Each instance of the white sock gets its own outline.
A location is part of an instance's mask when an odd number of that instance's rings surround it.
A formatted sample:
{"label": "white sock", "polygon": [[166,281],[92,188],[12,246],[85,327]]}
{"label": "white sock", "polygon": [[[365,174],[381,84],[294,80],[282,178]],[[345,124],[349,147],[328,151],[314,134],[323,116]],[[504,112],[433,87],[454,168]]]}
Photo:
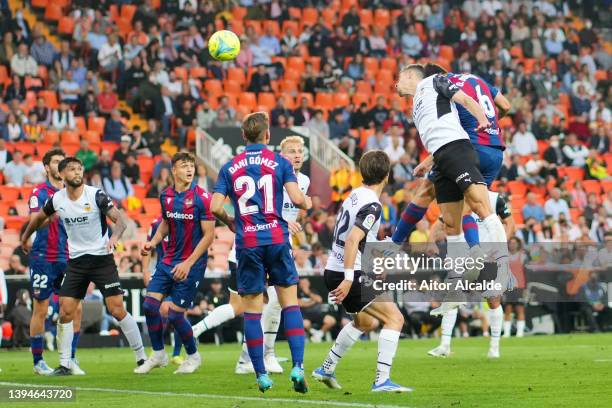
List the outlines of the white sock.
{"label": "white sock", "polygon": [[516,336],[518,337],[522,337],[524,336],[525,326],[525,320],[517,320],[517,332]]}
{"label": "white sock", "polygon": [[400,335],[399,331],[388,329],[382,329],[379,336],[378,343],[378,354],[376,375],[375,384],[379,385],[379,384],[383,383],[389,379],[390,371],[397,348]]}
{"label": "white sock", "polygon": [[457,318],[458,313],[458,309],[454,308],[443,315],[441,325],[442,328],[441,345],[445,347],[450,347],[453,331]]}
{"label": "white sock", "polygon": [[497,308],[488,310],[490,330],[491,335],[490,344],[491,348],[498,348],[499,346],[500,339],[503,321],[503,310],[500,304]]}
{"label": "white sock", "polygon": [[66,323],[58,323],[57,328],[57,339],[58,349],[60,356],[60,365],[69,369],[70,365],[72,344],[74,334],[73,321]]}
{"label": "white sock", "polygon": [[512,321],[510,320],[506,320],[503,324],[504,337],[510,337],[511,335]]}
{"label": "white sock", "polygon": [[135,353],[136,361],[145,360],[147,358],[143,344],[141,334],[136,321],[130,313],[127,313],[123,320],[119,321],[119,325],[129,344],[132,349]]}
{"label": "white sock", "polygon": [[333,373],[337,364],[343,356],[361,336],[363,332],[355,327],[353,322],[351,322],[343,327],[343,328],[338,335],[334,344],[330,350],[322,366],[324,370],[329,373]]}
{"label": "white sock", "polygon": [[282,308],[281,307],[274,287],[268,287],[268,295],[269,301],[264,307],[261,320],[264,334],[264,355],[275,355],[275,342],[280,324]]}
{"label": "white sock", "polygon": [[233,308],[230,304],[225,304],[216,308],[201,321],[194,326],[203,326],[204,331],[206,331],[215,328],[224,323],[234,318],[235,314]]}
{"label": "white sock", "polygon": [[483,220],[483,225],[487,230],[489,234],[490,239],[492,240],[491,244],[492,248],[490,248],[489,254],[495,255],[495,259],[497,259],[508,256],[507,241],[507,237],[502,222],[496,214],[492,214]]}
{"label": "white sock", "polygon": [[468,246],[463,233],[457,235],[447,235],[447,257],[454,259],[465,257],[468,253]]}
{"label": "white sock", "polygon": [[247,363],[251,361],[250,356],[248,352],[248,348],[246,342],[246,340],[243,340],[241,353],[239,358],[239,362],[243,363]]}

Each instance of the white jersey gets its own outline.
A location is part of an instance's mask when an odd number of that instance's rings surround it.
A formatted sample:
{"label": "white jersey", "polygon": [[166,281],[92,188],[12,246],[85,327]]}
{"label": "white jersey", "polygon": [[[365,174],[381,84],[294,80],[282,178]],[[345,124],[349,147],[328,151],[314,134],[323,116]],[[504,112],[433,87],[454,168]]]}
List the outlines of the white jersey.
{"label": "white jersey", "polygon": [[469,136],[461,125],[456,106],[451,100],[452,96],[460,90],[457,86],[449,81],[444,75],[433,75],[422,80],[417,86],[413,100],[413,119],[423,144],[429,153],[433,154],[443,146],[456,140],[465,139],[469,141]]}
{"label": "white jersey", "polygon": [[338,272],[344,272],[344,247],[346,238],[353,227],[357,227],[361,229],[365,232],[366,236],[360,244],[353,269],[356,270],[361,270],[361,254],[366,242],[376,242],[382,213],[382,206],[376,193],[371,189],[364,187],[359,187],[352,192],[348,198],[344,201],[336,219],[333,237],[332,250],[327,262],[326,269]]}
{"label": "white jersey", "polygon": [[57,212],[65,227],[68,239],[69,259],[74,259],[84,255],[107,255],[111,254],[107,246],[109,239],[109,230],[106,220],[106,213],[115,206],[112,201],[102,190],[85,184],[81,197],[74,201],[69,198],[65,187],[55,193],[51,199],[47,201],[43,209],[45,214],[49,216]]}
{"label": "white jersey", "polygon": [[[496,192],[489,191],[488,193],[491,207],[495,212],[498,217],[503,220],[513,215],[511,213],[506,201]],[[483,222],[476,213],[472,212],[472,216],[476,221],[478,227],[479,241],[485,243],[495,242],[493,238],[489,237],[489,232],[484,226]]]}
{"label": "white jersey", "polygon": [[[285,188],[283,188],[283,199],[282,218],[288,221],[296,222],[300,209],[295,207],[288,194]],[[297,180],[299,188],[302,193],[306,195],[310,184],[310,180],[308,176],[298,171],[297,176]]]}
{"label": "white jersey", "polygon": [[[295,207],[288,194],[285,188],[283,188],[283,203],[282,216],[284,220],[296,222],[300,209]],[[299,188],[302,193],[306,194],[308,190],[310,184],[310,180],[308,176],[298,171],[297,176],[297,180]],[[231,262],[237,263],[236,256],[235,242],[234,242],[228,256],[228,261]]]}

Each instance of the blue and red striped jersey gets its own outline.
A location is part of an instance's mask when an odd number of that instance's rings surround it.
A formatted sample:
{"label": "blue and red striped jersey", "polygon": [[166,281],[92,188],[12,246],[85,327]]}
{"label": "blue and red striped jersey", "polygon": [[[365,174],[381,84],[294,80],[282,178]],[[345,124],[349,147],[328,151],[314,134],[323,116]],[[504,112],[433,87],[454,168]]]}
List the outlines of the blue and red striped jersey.
{"label": "blue and red striped jersey", "polygon": [[[47,262],[61,262],[66,263],[68,258],[67,234],[64,226],[59,217],[53,217],[47,226],[37,230],[31,252],[31,259],[43,260]],[[33,189],[29,199],[29,208],[30,214],[39,212],[58,190],[48,181],[38,185]]]}
{"label": "blue and red striped jersey", "polygon": [[236,248],[250,248],[288,242],[289,234],[287,221],[282,218],[283,198],[283,186],[289,182],[297,182],[297,178],[290,162],[279,154],[271,151],[263,144],[247,145],[245,151],[235,157],[221,168],[214,192],[222,194],[229,197],[234,207],[236,227]]}
{"label": "blue and red striped jersey", "polygon": [[[168,241],[168,235],[155,247],[156,255],[157,260],[156,265],[160,264],[165,254]],[[160,226],[162,219],[161,215],[160,217],[155,218],[151,224],[147,236],[147,241],[151,241]]]}
{"label": "blue and red striped jersey", "polygon": [[[169,187],[162,192],[160,196],[162,211],[162,216],[168,225],[168,242],[164,250],[164,256],[162,262],[167,265],[174,266],[186,260],[192,253],[202,238],[204,233],[201,227],[201,221],[214,221],[215,219],[210,209],[211,196],[199,186],[194,184],[184,192],[177,192],[173,187]],[[206,251],[196,263],[197,265],[206,264],[207,258]]]}
{"label": "blue and red striped jersey", "polygon": [[505,150],[505,145],[503,139],[501,130],[498,125],[498,111],[494,101],[499,91],[480,77],[470,74],[458,74],[450,73],[446,76],[452,83],[457,85],[463,92],[479,103],[491,123],[491,127],[485,131],[477,132],[478,122],[476,118],[466,109],[457,103],[458,112],[461,124],[464,129],[468,134],[473,145],[489,146]]}

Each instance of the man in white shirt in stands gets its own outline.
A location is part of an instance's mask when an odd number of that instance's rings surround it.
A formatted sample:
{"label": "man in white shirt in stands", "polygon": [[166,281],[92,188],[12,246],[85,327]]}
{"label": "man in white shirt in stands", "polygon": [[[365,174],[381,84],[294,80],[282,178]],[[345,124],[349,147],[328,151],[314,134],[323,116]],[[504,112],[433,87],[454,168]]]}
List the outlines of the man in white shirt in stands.
{"label": "man in white shirt in stands", "polygon": [[536,154],[538,150],[537,142],[535,136],[528,130],[525,122],[521,122],[519,125],[519,129],[514,135],[512,141],[512,151],[520,156],[528,156],[532,154]]}
{"label": "man in white shirt in stands", "polygon": [[21,77],[28,75],[33,76],[37,76],[38,72],[38,65],[32,56],[28,52],[28,47],[25,43],[21,43],[18,48],[18,51],[11,59],[10,65],[11,71]]}
{"label": "man in white shirt in stands", "polygon": [[26,173],[24,177],[24,184],[31,184],[35,185],[43,183],[46,181],[46,172],[42,162],[34,160],[31,154],[24,154],[24,163],[27,169]]}
{"label": "man in white shirt in stands", "polygon": [[16,149],[13,153],[13,161],[7,163],[3,170],[4,174],[5,184],[9,186],[22,186],[24,183],[24,178],[27,171],[27,167],[23,161],[23,156],[21,152]]}
{"label": "man in white shirt in stands", "polygon": [[545,214],[551,216],[556,220],[558,220],[561,213],[565,214],[566,219],[571,219],[568,205],[566,201],[560,198],[561,196],[560,190],[557,188],[551,189],[551,198],[545,202],[544,210]]}
{"label": "man in white shirt in stands", "polygon": [[108,37],[108,42],[103,45],[100,49],[98,53],[98,60],[101,67],[106,71],[112,71],[117,68],[118,64],[123,58],[122,50],[120,44],[118,43],[116,35],[113,34]]}
{"label": "man in white shirt in stands", "polygon": [[568,136],[562,149],[562,152],[564,156],[566,163],[572,166],[577,167],[583,167],[589,154],[589,152],[587,148],[577,142],[577,138],[575,134],[571,132]]}

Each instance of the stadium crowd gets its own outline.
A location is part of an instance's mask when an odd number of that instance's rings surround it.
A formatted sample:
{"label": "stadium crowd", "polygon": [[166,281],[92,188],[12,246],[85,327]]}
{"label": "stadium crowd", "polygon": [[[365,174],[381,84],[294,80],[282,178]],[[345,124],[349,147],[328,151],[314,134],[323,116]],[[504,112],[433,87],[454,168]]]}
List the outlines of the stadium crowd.
{"label": "stadium crowd", "polygon": [[[137,243],[159,211],[158,194],[171,183],[170,153],[193,146],[196,128],[207,130],[239,126],[244,115],[253,110],[269,110],[273,127],[304,126],[333,142],[354,161],[371,148],[386,150],[394,165],[390,187],[383,195],[383,235],[388,235],[416,188],[412,170],[425,155],[411,118],[411,104],[395,94],[393,86],[398,66],[417,61],[433,61],[450,71],[478,74],[505,94],[512,104],[511,112],[499,122],[507,145],[502,172],[493,188],[505,195],[512,206],[521,245],[557,242],[601,243],[612,239],[611,124],[609,75],[612,61],[608,31],[610,11],[605,2],[589,1],[394,0],[376,1],[251,1],[144,0],[95,2],[31,0],[25,10],[10,9],[4,1],[0,22],[0,227],[5,229],[2,255],[4,274],[27,274],[27,258],[16,245],[17,232],[25,220],[30,189],[46,179],[40,157],[55,144],[84,161],[88,183],[103,188],[134,220],[119,261],[120,272],[141,272]],[[314,197],[301,235],[296,238],[298,271],[314,275],[322,273],[333,232],[335,208],[361,180],[345,161],[331,171],[332,197]],[[233,63],[220,63],[207,54],[207,37],[224,27],[240,35],[242,51]],[[444,240],[443,232],[431,226],[438,216],[434,205],[409,239],[413,243]],[[202,165],[198,167],[197,183],[210,191],[215,177]],[[209,265],[212,276],[223,276],[227,271],[224,257]],[[527,250],[525,262],[539,257]]]}

